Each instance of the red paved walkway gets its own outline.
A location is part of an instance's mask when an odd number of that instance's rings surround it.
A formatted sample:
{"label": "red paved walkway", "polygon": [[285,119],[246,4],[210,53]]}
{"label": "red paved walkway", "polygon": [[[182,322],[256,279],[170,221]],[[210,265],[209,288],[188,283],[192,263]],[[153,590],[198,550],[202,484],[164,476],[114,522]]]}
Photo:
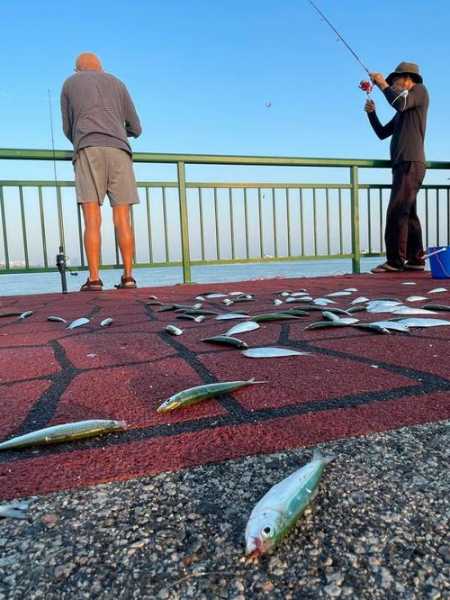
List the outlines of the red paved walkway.
{"label": "red paved walkway", "polygon": [[[130,427],[126,433],[53,447],[0,453],[0,498],[34,494],[151,474],[244,455],[278,450],[450,417],[450,328],[416,329],[411,336],[400,335],[380,336],[353,329],[303,331],[307,323],[320,319],[320,312],[298,322],[264,324],[261,329],[244,335],[250,346],[283,345],[309,351],[312,356],[258,360],[246,359],[238,350],[203,344],[201,338],[223,332],[236,321],[207,320],[201,324],[175,320],[172,312],[156,313],[157,307],[144,306],[150,292],[165,302],[193,303],[194,296],[212,289],[254,292],[258,301],[234,306],[251,313],[273,310],[273,291],[306,288],[314,297],[351,286],[359,289],[355,296],[395,296],[403,300],[411,294],[423,294],[448,282],[433,281],[427,273],[414,278],[417,286],[401,285],[413,277],[402,275],[360,276],[202,285],[83,294],[34,296],[0,299],[0,312],[30,310],[35,313],[23,323],[14,317],[0,318],[0,440],[52,424],[91,418],[125,419]],[[158,414],[155,409],[165,398],[177,391],[207,381],[254,378],[269,380],[266,385],[247,388],[237,393],[168,414]],[[46,320],[53,313],[69,320],[90,315],[91,325],[70,332],[64,325]],[[173,338],[162,331],[168,322],[175,322],[185,330],[185,335]],[[450,304],[450,293],[431,295],[433,302]],[[108,316],[114,317],[113,327],[100,329],[99,321]],[[384,316],[356,313],[360,319],[375,320]],[[336,298],[342,308],[353,298]],[[223,307],[218,299],[208,304]],[[450,314],[442,313],[438,316],[450,319]]]}

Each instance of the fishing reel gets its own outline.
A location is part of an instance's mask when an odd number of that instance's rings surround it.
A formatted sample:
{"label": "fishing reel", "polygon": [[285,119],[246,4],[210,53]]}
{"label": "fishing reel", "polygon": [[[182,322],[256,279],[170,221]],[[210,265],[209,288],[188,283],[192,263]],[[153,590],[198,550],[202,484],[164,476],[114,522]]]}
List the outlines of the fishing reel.
{"label": "fishing reel", "polygon": [[373,85],[370,81],[364,80],[360,81],[360,82],[358,87],[364,92],[369,96],[373,90]]}

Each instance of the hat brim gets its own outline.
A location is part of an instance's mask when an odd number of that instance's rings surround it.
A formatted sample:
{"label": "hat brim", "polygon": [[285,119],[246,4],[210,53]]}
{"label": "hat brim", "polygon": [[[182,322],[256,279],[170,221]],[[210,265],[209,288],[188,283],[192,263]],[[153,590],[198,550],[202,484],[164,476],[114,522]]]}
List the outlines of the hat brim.
{"label": "hat brim", "polygon": [[416,83],[422,84],[423,83],[423,79],[420,75],[416,73],[406,72],[392,72],[386,79],[387,83],[391,86],[395,78],[405,76],[410,76],[412,80]]}

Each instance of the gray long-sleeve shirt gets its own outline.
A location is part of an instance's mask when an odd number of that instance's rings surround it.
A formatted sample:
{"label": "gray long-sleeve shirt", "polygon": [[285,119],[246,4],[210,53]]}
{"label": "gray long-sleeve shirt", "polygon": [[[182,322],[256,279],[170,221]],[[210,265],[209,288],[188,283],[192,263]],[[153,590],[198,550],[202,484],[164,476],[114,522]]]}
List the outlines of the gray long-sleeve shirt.
{"label": "gray long-sleeve shirt", "polygon": [[64,133],[73,144],[75,161],[77,152],[83,148],[91,146],[100,146],[120,148],[131,154],[131,148],[127,137],[138,137],[142,131],[139,119],[133,103],[125,85],[118,79],[112,75],[103,72],[93,71],[80,71],[68,78],[64,83],[61,94],[61,107]]}
{"label": "gray long-sleeve shirt", "polygon": [[391,87],[385,88],[384,93],[387,100],[396,111],[396,115],[384,127],[379,120],[376,112],[368,113],[369,120],[377,136],[382,139],[392,136],[390,148],[391,159],[393,166],[401,162],[426,162],[424,148],[424,142],[429,101],[428,93],[424,85],[416,84],[407,95],[402,95]]}

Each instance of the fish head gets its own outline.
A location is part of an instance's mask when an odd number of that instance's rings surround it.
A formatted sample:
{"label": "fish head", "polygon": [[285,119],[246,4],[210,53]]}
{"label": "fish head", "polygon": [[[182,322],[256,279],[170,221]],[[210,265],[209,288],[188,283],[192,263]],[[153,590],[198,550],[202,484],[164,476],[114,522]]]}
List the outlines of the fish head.
{"label": "fish head", "polygon": [[175,409],[180,405],[180,401],[175,400],[171,398],[170,398],[165,401],[157,408],[157,412],[167,412]]}
{"label": "fish head", "polygon": [[250,558],[257,558],[270,551],[275,545],[279,537],[280,528],[279,523],[281,514],[277,511],[267,509],[250,517],[245,533],[246,541],[246,555]]}

